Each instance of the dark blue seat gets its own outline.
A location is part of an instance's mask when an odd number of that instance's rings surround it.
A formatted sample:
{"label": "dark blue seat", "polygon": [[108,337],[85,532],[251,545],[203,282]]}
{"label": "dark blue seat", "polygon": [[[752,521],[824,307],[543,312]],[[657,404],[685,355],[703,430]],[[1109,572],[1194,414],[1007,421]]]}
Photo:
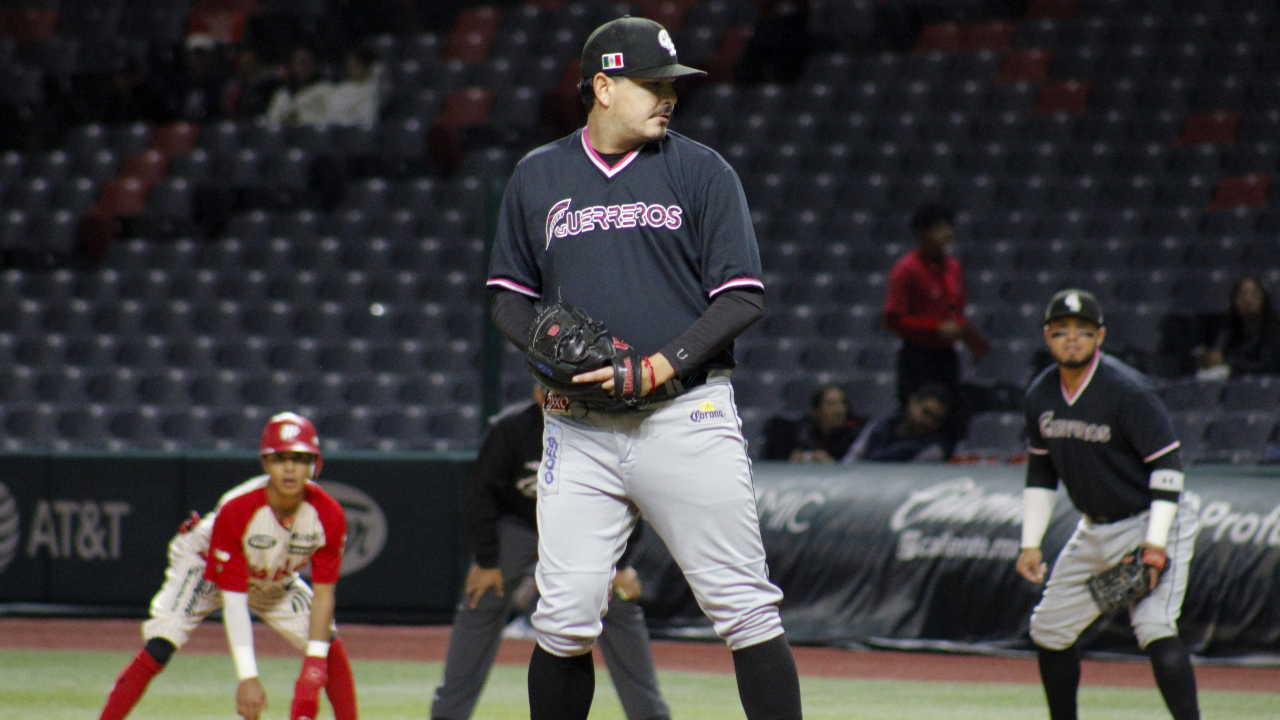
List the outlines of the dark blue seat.
{"label": "dark blue seat", "polygon": [[1225,385],[1220,401],[1221,410],[1231,412],[1274,412],[1280,405],[1280,378],[1269,376],[1234,378]]}
{"label": "dark blue seat", "polygon": [[1202,461],[1242,464],[1256,464],[1261,457],[1263,452],[1274,435],[1275,417],[1272,412],[1262,413],[1237,413],[1225,414],[1208,424],[1205,434],[1205,447],[1198,459]]}

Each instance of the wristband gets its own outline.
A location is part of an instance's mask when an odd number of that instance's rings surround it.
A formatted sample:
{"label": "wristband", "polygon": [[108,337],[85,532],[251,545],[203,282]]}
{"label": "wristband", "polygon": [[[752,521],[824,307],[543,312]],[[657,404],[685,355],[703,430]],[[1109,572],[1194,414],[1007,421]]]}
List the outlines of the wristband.
{"label": "wristband", "polygon": [[1149,544],[1159,547],[1167,547],[1171,527],[1178,511],[1177,503],[1164,500],[1153,500],[1151,504],[1146,539]]}
{"label": "wristband", "polygon": [[315,640],[310,640],[307,644],[305,654],[306,656],[327,658],[330,647],[330,642]]}
{"label": "wristband", "polygon": [[1038,487],[1024,488],[1023,499],[1023,528],[1021,548],[1039,548],[1050,523],[1054,506],[1056,502],[1056,491]]}

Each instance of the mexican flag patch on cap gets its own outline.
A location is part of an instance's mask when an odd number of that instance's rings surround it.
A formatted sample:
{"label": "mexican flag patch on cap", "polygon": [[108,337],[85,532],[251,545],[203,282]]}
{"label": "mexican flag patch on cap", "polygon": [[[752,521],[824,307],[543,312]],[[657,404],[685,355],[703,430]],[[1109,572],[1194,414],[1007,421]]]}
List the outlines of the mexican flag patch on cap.
{"label": "mexican flag patch on cap", "polygon": [[623,54],[621,53],[602,54],[602,69],[604,70],[621,69],[624,65]]}

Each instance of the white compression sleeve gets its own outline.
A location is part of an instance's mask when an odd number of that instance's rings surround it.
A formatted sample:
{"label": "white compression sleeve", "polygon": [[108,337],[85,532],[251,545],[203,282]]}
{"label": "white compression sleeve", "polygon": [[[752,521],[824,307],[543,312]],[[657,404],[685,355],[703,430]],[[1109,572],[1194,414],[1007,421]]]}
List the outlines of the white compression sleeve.
{"label": "white compression sleeve", "polygon": [[244,680],[258,676],[254,649],[252,625],[246,593],[233,592],[224,590],[222,594],[223,598],[223,611],[224,625],[239,679]]}
{"label": "white compression sleeve", "polygon": [[1043,488],[1025,488],[1023,498],[1023,529],[1021,547],[1026,548],[1039,548],[1042,539],[1048,528],[1054,506],[1056,502],[1056,491]]}
{"label": "white compression sleeve", "polygon": [[1167,546],[1168,538],[1172,522],[1176,516],[1178,508],[1178,504],[1165,500],[1152,500],[1146,541],[1151,544],[1163,548]]}

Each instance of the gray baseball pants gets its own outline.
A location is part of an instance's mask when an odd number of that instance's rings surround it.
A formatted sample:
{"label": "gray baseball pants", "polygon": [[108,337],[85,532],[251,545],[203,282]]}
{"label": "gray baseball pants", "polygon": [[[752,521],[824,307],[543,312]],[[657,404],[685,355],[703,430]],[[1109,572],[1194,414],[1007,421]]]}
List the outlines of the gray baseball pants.
{"label": "gray baseball pants", "polygon": [[[1085,583],[1094,574],[1116,565],[1124,555],[1133,550],[1145,539],[1149,518],[1147,511],[1112,524],[1093,524],[1083,518],[1055,562],[1041,601],[1034,610],[1031,619],[1030,635],[1038,646],[1051,650],[1067,649],[1100,613]],[[1153,592],[1130,608],[1132,626],[1141,648],[1145,648],[1152,641],[1177,635],[1177,624],[1186,590],[1195,540],[1199,527],[1197,508],[1185,493],[1171,527],[1166,550],[1169,562]]]}
{"label": "gray baseball pants", "polygon": [[[504,598],[488,591],[474,609],[469,608],[465,596],[457,607],[442,684],[435,692],[431,713],[432,719],[466,720],[471,717],[499,648],[503,629],[512,616],[515,590],[532,571],[537,561],[538,536],[536,532],[515,518],[505,516],[499,520],[499,565],[503,574]],[[610,603],[599,644],[628,720],[646,720],[669,717],[670,711],[659,690],[643,612],[637,603],[622,601],[614,597]]]}

